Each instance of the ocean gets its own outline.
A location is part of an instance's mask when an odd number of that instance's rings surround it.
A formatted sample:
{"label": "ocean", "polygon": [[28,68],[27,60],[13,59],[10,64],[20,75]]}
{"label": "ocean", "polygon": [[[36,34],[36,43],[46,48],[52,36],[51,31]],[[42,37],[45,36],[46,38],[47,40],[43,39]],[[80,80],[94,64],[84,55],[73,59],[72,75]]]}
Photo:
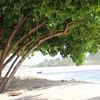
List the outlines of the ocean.
{"label": "ocean", "polygon": [[[53,80],[71,80],[73,79],[81,81],[93,82],[100,83],[100,65],[96,66],[96,65],[92,66],[81,66],[79,67],[75,66],[71,66],[67,67],[69,66],[63,67],[48,67],[34,68],[30,67],[32,68],[26,67],[21,67],[17,72],[15,75],[15,77],[19,77],[24,78],[22,77],[27,78],[32,78],[32,77],[44,79]],[[3,73],[3,77],[5,73],[6,73],[7,69],[5,69]]]}
{"label": "ocean", "polygon": [[89,70],[75,71],[71,71],[61,72],[47,73],[41,73],[41,77],[44,77],[51,80],[69,80],[73,79],[82,81],[95,82],[100,83],[100,69],[94,69],[96,70],[92,69],[94,70]]}

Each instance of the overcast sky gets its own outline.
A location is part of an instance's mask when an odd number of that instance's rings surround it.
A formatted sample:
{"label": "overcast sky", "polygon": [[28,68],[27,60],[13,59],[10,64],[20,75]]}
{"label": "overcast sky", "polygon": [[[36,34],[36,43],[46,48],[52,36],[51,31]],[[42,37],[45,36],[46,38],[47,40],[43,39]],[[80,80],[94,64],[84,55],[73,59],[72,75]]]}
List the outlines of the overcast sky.
{"label": "overcast sky", "polygon": [[32,65],[37,64],[45,60],[46,59],[54,59],[60,57],[61,57],[59,53],[58,55],[54,57],[50,57],[49,55],[44,56],[40,53],[42,52],[36,52],[34,56],[29,59],[30,58],[26,58],[26,59],[23,63],[22,65]]}

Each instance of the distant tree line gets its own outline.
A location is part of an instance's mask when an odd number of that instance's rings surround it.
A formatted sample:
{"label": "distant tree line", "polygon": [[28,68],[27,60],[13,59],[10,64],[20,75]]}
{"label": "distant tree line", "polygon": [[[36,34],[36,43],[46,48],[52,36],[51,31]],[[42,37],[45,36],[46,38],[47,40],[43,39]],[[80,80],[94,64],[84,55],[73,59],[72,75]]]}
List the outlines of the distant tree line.
{"label": "distant tree line", "polygon": [[[71,66],[75,65],[75,64],[70,57],[66,57],[68,58],[61,58],[51,59],[47,59],[40,63],[36,65],[33,66],[35,67],[53,67],[66,66]],[[100,52],[97,52],[95,55],[91,54],[89,54],[83,64],[84,65],[100,65]]]}
{"label": "distant tree line", "polygon": [[96,55],[90,54],[89,55],[86,59],[84,63],[84,64],[89,65],[100,65],[100,52],[98,52],[95,54]]}
{"label": "distant tree line", "polygon": [[65,66],[69,66],[74,65],[73,61],[69,58],[58,58],[54,59],[47,59],[40,63],[36,65],[33,66],[37,67],[52,67]]}

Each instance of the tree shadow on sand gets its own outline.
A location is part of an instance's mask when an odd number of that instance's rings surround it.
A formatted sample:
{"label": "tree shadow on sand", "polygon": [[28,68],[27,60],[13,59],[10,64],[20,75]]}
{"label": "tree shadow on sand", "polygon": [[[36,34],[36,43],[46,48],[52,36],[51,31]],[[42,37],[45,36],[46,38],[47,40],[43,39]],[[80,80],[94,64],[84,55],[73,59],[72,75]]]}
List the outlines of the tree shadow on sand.
{"label": "tree shadow on sand", "polygon": [[81,84],[86,83],[88,82],[86,82],[73,80],[67,81],[61,81],[63,80],[59,81],[54,81],[43,79],[23,79],[25,80],[17,79],[13,79],[9,87],[5,92],[10,91],[25,90],[29,90],[40,89],[38,90],[42,89],[51,88],[49,87],[58,86],[64,85],[67,84],[65,85],[72,84],[74,85],[75,84],[83,83]]}
{"label": "tree shadow on sand", "polygon": [[[83,83],[81,84],[85,83],[84,84],[88,82],[77,81],[75,80],[66,81],[62,80],[64,81],[60,80],[62,81],[54,81],[43,79],[23,79],[25,80],[19,79],[13,79],[8,90],[6,91],[5,92],[9,91],[7,92],[10,93],[12,96],[12,94],[16,94],[17,93],[18,94],[18,92],[21,92],[17,90],[29,90],[27,91],[37,90],[38,91],[50,88],[56,86],[66,85],[67,86],[68,85],[69,87],[69,83],[71,85],[75,85],[81,83],[79,84]],[[18,97],[11,99],[14,100],[48,100],[48,98],[42,98],[40,97],[44,94],[31,95],[23,96],[24,91],[23,93],[22,91],[22,94],[17,96],[17,95],[14,95]],[[60,98],[56,98],[58,99],[54,99],[57,100],[62,100]]]}
{"label": "tree shadow on sand", "polygon": [[100,100],[100,96],[98,96],[96,97],[89,98],[86,100]]}

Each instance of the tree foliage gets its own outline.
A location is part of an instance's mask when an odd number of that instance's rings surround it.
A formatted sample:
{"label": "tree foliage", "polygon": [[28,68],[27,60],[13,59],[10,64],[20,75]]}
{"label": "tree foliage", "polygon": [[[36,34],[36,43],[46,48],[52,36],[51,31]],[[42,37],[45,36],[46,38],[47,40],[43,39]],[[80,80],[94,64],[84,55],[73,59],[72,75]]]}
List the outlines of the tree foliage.
{"label": "tree foliage", "polygon": [[[24,23],[21,27],[19,32],[17,29],[18,33],[13,37],[13,39],[9,45],[10,49],[11,47],[11,52],[13,52],[24,45],[31,40],[35,42],[37,38],[43,35],[47,34],[51,32],[63,31],[67,24],[73,21],[77,22],[73,25],[73,26],[69,32],[70,36],[62,36],[55,38],[49,40],[39,47],[40,48],[36,48],[45,54],[55,55],[59,52],[64,58],[68,55],[70,55],[73,60],[77,64],[83,63],[82,62],[85,57],[85,53],[90,52],[95,53],[99,49],[100,29],[100,7],[99,0],[17,0],[11,0],[5,1],[7,0],[1,0],[0,3],[1,8],[0,9],[0,19],[2,23],[1,24],[0,28],[3,28],[4,30],[2,34],[2,39],[0,42],[0,51],[2,52],[3,47],[4,49],[5,42],[8,38],[11,33],[12,30],[16,28],[18,23],[19,23],[25,18],[26,18]],[[32,28],[34,28],[43,22],[46,24],[41,28],[32,32],[31,34],[24,39],[14,48],[13,47],[16,42],[17,41],[24,35],[28,33]],[[24,49],[24,52],[25,52],[31,48],[27,48],[29,49]],[[25,53],[20,53],[18,53],[22,55]]]}
{"label": "tree foliage", "polygon": [[[20,65],[30,53],[34,54],[34,51],[40,51],[44,54],[49,54],[52,56],[56,55],[58,52],[64,57],[70,56],[76,64],[81,64],[85,58],[85,54],[88,52],[95,53],[100,49],[100,0],[0,0],[0,73],[1,73],[4,67],[15,57],[17,57],[12,65],[13,67],[15,64],[15,68],[17,71],[17,66],[21,66]],[[18,62],[16,66],[15,63],[20,57],[19,64]],[[13,55],[9,57],[10,53],[11,54]],[[7,59],[5,58],[10,57]]]}

